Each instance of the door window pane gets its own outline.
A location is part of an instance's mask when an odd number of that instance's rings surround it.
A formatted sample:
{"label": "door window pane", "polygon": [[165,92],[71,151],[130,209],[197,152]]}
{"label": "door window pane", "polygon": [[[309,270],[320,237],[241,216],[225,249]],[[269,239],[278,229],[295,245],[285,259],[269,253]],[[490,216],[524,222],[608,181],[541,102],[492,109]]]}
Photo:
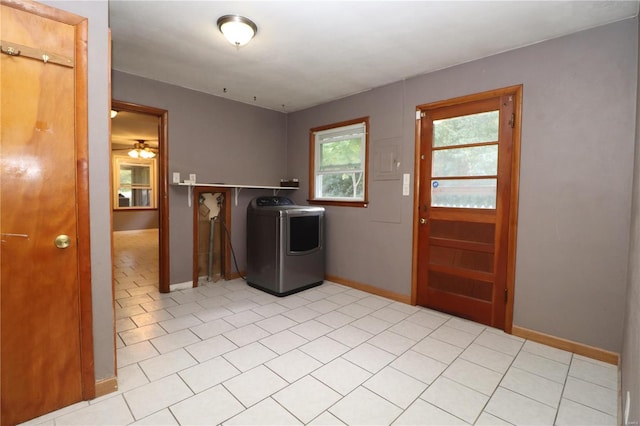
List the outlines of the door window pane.
{"label": "door window pane", "polygon": [[433,121],[433,147],[440,147],[498,141],[499,115],[499,110],[486,112]]}
{"label": "door window pane", "polygon": [[489,145],[487,146],[456,148],[433,151],[432,162],[432,176],[437,177],[460,176],[493,176],[497,175],[498,156],[498,145]]}
{"label": "door window pane", "polygon": [[431,179],[431,207],[437,207],[467,208],[490,209],[496,209],[496,195],[497,179],[492,178],[490,179],[451,179],[443,180]]}

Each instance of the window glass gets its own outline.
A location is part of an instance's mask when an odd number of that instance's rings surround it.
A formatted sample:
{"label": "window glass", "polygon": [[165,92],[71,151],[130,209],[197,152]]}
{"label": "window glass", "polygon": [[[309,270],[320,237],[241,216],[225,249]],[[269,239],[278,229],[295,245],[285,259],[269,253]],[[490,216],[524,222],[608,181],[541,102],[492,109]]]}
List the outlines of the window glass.
{"label": "window glass", "polygon": [[361,172],[353,172],[349,173],[328,173],[317,175],[316,190],[317,198],[340,199],[346,199],[363,200],[364,186],[363,178],[364,174]]}
{"label": "window glass", "polygon": [[486,179],[447,179],[443,180],[431,179],[431,207],[466,208],[491,209],[496,209],[496,197],[497,179],[492,178]]}
{"label": "window glass", "polygon": [[314,168],[310,170],[310,201],[326,202],[357,203],[363,206],[366,201],[366,190],[367,132],[368,119],[364,118],[348,122],[311,129],[311,147],[310,151],[313,155],[312,161]]}
{"label": "window glass", "polygon": [[132,159],[128,157],[115,156],[114,159],[114,186],[117,190],[115,194],[114,209],[141,208],[155,208],[156,204],[155,195],[155,159]]}
{"label": "window glass", "polygon": [[487,145],[483,146],[445,149],[441,150],[434,150],[432,156],[432,177],[460,176],[493,176],[497,175],[498,158],[498,145]]}
{"label": "window glass", "polygon": [[335,142],[327,142],[321,143],[320,160],[320,164],[319,171],[323,172],[327,171],[352,170],[362,170],[361,158],[362,138],[356,139],[347,139]]}
{"label": "window glass", "polygon": [[150,181],[151,169],[150,165],[142,165],[124,164],[120,164],[120,182],[124,184],[135,185],[150,185]]}
{"label": "window glass", "polygon": [[468,115],[433,121],[433,146],[438,147],[451,146],[467,144],[473,144],[485,142],[493,142],[498,140],[499,116],[499,111],[492,111]]}

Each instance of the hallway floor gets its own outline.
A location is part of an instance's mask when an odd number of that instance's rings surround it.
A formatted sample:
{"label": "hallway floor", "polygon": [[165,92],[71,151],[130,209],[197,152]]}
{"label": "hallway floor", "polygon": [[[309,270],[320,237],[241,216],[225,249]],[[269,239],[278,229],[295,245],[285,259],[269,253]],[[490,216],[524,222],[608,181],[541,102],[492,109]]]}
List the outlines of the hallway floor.
{"label": "hallway floor", "polygon": [[139,424],[151,425],[240,424],[248,425],[333,424],[482,425],[616,425],[618,412],[618,367],[505,334],[501,331],[424,308],[407,305],[330,282],[282,299],[249,287],[243,280],[219,281],[161,295],[157,290],[157,231],[128,231],[115,233],[117,359],[119,391],[88,402],[84,401],[27,423],[48,425]]}

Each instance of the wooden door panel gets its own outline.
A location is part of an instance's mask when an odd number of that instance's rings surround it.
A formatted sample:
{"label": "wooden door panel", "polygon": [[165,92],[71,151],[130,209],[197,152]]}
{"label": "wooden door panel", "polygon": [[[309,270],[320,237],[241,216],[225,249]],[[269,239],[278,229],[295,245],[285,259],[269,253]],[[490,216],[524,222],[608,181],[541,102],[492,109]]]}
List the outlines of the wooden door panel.
{"label": "wooden door panel", "polygon": [[434,239],[430,239],[430,255],[429,257],[430,265],[438,265],[444,267],[489,273],[493,273],[494,261],[493,253],[480,251],[470,250],[459,248],[447,247],[439,242],[434,241]]}
{"label": "wooden door panel", "polygon": [[[1,349],[2,424],[14,424],[82,400],[82,363],[81,356],[79,282],[78,276],[75,117],[75,69],[30,58],[3,54],[0,58],[1,101],[0,158],[2,167],[0,179],[0,222],[2,237],[0,256],[1,286]],[[13,42],[74,58],[75,31],[74,27],[2,5],[2,40]],[[61,234],[67,235],[71,243],[66,249],[57,248],[53,241]]]}
{"label": "wooden door panel", "polygon": [[419,218],[417,252],[417,303],[496,327],[503,327],[505,315],[504,295],[506,290],[508,223],[511,190],[512,148],[513,96],[492,96],[488,98],[423,109],[420,125],[420,186],[418,208]]}
{"label": "wooden door panel", "polygon": [[492,303],[468,297],[465,297],[448,292],[443,292],[436,289],[429,288],[425,293],[423,297],[429,301],[429,307],[440,311],[445,312],[464,318],[481,323],[486,324],[492,320]]}

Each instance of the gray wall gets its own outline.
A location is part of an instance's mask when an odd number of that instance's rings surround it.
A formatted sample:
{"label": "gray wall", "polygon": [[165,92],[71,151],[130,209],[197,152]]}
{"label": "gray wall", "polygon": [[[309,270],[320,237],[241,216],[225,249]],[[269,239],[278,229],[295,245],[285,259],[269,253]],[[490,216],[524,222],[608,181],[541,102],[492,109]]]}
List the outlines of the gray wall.
{"label": "gray wall", "polygon": [[[113,98],[169,110],[169,172],[197,173],[199,181],[253,184],[276,184],[281,177],[299,177],[302,186],[294,197],[302,204],[306,198],[308,128],[363,115],[371,115],[372,145],[399,143],[402,151],[401,171],[413,174],[414,108],[419,104],[524,82],[524,111],[515,316],[517,325],[616,351],[621,350],[622,315],[627,278],[626,274],[634,132],[637,73],[637,20],[629,20],[401,82],[288,116],[116,72],[113,81]],[[109,194],[108,35],[108,5],[106,1],[47,1],[42,2],[89,18],[89,139],[93,313],[96,380],[114,376],[114,356]],[[401,197],[401,181],[371,181],[369,209],[328,208],[329,273],[404,294],[410,292],[412,197]],[[191,280],[192,220],[185,188],[170,187],[171,283]],[[634,223],[632,260],[623,359],[623,387],[634,392],[633,420],[638,420],[638,287],[640,266],[637,257],[640,226]],[[264,192],[244,189],[234,212],[232,231],[244,267],[244,231],[245,209],[249,199]],[[285,144],[285,132],[287,119],[290,130]],[[636,200],[633,212],[637,217],[639,208]],[[640,183],[636,173],[636,193]]]}
{"label": "gray wall", "polygon": [[108,8],[108,1],[42,1],[42,3],[88,18],[89,25],[88,44],[88,72],[89,168],[90,190],[91,242],[91,263],[92,281],[94,357],[96,381],[115,376],[113,299],[112,280],[110,219],[110,176],[109,103],[108,76],[109,71]]}
{"label": "gray wall", "polygon": [[[640,293],[640,84],[637,93],[636,116],[636,138],[635,165],[633,183],[633,193],[631,239],[629,262],[629,278],[627,290],[624,331],[624,342],[621,355],[622,377],[621,382],[623,407],[626,407],[626,396],[629,391],[630,401],[629,424],[637,424],[640,419]],[[640,80],[640,68],[638,68],[638,80]],[[640,40],[636,39],[638,41],[636,49],[640,46]],[[624,425],[624,417],[621,421]]]}
{"label": "gray wall", "polygon": [[[413,175],[415,107],[421,104],[518,84],[524,84],[521,169],[514,317],[515,325],[618,352],[622,349],[623,310],[626,286],[635,123],[637,22],[632,19],[557,39],[421,76],[289,115],[288,120],[288,175],[300,179],[303,190],[296,194],[297,202],[305,202],[308,184],[308,128],[367,115],[371,117],[371,146],[399,142],[402,154],[401,171]],[[411,293],[412,197],[401,197],[401,181],[370,181],[370,206],[366,209],[330,207],[327,214],[327,273],[406,295]]]}
{"label": "gray wall", "polygon": [[154,229],[159,227],[159,211],[156,209],[152,210],[138,210],[134,211],[118,210],[113,210],[113,231],[121,231],[145,229]]}
{"label": "gray wall", "polygon": [[[112,95],[114,99],[168,110],[169,148],[169,176],[173,172],[180,172],[183,180],[191,173],[196,173],[198,182],[273,186],[279,184],[280,179],[286,177],[286,117],[283,113],[272,111],[120,72],[114,71],[112,78]],[[170,254],[170,283],[192,281],[193,249],[193,207],[188,206],[187,187],[169,186]],[[259,190],[245,189],[240,192],[237,207],[233,205],[231,230],[233,244],[240,268],[244,270],[245,258],[245,210],[250,198],[271,193]]]}
{"label": "gray wall", "polygon": [[[336,276],[404,295],[410,295],[411,279],[413,196],[402,196],[402,180],[373,180],[370,172],[369,183],[369,208],[336,207],[328,206],[326,215],[327,273]],[[408,122],[407,117],[415,117],[415,104],[406,106],[406,83],[400,82],[303,111],[288,114],[288,134],[289,176],[300,179],[300,189],[293,196],[299,204],[305,204],[308,197],[309,133],[310,128],[370,115],[370,142],[369,153],[370,167],[378,147],[385,145],[398,145],[400,149],[400,168],[403,173],[413,173],[414,139],[414,121]]]}

